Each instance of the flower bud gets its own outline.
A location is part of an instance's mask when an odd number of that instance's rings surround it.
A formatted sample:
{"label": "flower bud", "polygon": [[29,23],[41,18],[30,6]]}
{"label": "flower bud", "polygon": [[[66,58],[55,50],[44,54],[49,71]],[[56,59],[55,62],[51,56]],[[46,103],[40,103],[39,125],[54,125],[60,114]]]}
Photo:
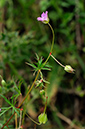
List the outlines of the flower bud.
{"label": "flower bud", "polygon": [[43,113],[41,113],[38,117],[38,119],[40,123],[41,124],[45,124],[47,121],[47,114]]}
{"label": "flower bud", "polygon": [[74,73],[75,70],[69,65],[66,65],[64,68],[64,70],[70,73]]}
{"label": "flower bud", "polygon": [[2,86],[6,86],[6,84],[5,80],[2,80],[1,82]]}
{"label": "flower bud", "polygon": [[44,90],[40,90],[40,95],[42,95],[40,96],[45,95],[45,91]]}

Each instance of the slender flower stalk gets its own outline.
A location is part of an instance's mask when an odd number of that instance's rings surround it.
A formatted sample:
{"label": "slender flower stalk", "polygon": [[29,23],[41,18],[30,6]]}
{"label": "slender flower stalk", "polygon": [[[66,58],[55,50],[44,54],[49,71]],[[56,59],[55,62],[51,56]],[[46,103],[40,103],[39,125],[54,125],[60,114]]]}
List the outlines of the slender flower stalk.
{"label": "slender flower stalk", "polygon": [[46,101],[44,110],[44,114],[46,112],[47,102],[48,97],[46,95]]}
{"label": "slender flower stalk", "polygon": [[70,73],[74,73],[76,71],[69,65],[65,65],[65,66],[62,64],[50,53],[50,55],[59,65],[63,67],[66,72]]}
{"label": "slender flower stalk", "polygon": [[54,40],[55,36],[54,31],[51,25],[50,24],[49,22],[48,24],[51,29],[53,36],[51,48],[50,53],[52,53],[54,44]]}
{"label": "slender flower stalk", "polygon": [[51,53],[51,56],[60,66],[64,67],[66,66],[62,65]]}
{"label": "slender flower stalk", "polygon": [[[54,31],[51,25],[50,24],[49,22],[48,24],[52,32],[53,36],[51,48],[50,53],[52,53],[54,44],[54,37],[55,39]],[[49,54],[45,62],[44,61],[44,66],[46,64],[49,59],[51,55],[52,54]]]}
{"label": "slender flower stalk", "polygon": [[30,120],[32,120],[35,124],[40,125],[40,123],[39,123],[34,120],[26,113],[26,114]]}

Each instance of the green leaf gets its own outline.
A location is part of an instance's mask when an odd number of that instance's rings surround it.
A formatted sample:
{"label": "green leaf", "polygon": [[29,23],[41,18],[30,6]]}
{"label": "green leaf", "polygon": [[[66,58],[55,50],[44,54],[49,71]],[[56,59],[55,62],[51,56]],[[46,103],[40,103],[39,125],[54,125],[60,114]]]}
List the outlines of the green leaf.
{"label": "green leaf", "polygon": [[3,109],[7,109],[5,110],[1,113],[0,112],[0,116],[1,116],[11,108],[13,107],[9,107],[7,108],[0,108]]}
{"label": "green leaf", "polygon": [[49,84],[51,83],[43,79],[43,83],[44,82],[48,84]]}
{"label": "green leaf", "polygon": [[26,61],[26,64],[34,68],[37,68],[34,64],[28,63]]}
{"label": "green leaf", "polygon": [[17,110],[19,109],[15,109],[17,108],[13,106],[14,111],[20,116],[19,112]]}
{"label": "green leaf", "polygon": [[51,71],[51,69],[47,68],[42,68],[42,70],[47,70]]}
{"label": "green leaf", "polygon": [[0,96],[4,98],[7,103],[12,106],[13,106],[8,99],[4,96],[0,94]]}
{"label": "green leaf", "polygon": [[39,61],[38,60],[39,66],[41,66],[43,60],[42,57],[41,57]]}
{"label": "green leaf", "polygon": [[17,86],[15,82],[14,83],[14,89],[20,94],[21,93]]}
{"label": "green leaf", "polygon": [[39,57],[37,53],[35,53],[37,58],[37,62],[39,59]]}

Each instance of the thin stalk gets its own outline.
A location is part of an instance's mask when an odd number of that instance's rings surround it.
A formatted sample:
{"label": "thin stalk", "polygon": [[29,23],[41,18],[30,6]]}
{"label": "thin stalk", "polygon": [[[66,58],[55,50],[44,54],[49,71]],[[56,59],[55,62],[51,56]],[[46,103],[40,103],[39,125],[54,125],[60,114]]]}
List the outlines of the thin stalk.
{"label": "thin stalk", "polygon": [[52,53],[54,44],[54,37],[55,39],[54,31],[51,25],[48,23],[48,24],[51,29],[53,36],[51,48],[50,53]]}
{"label": "thin stalk", "polygon": [[32,84],[32,85],[24,98],[18,107],[19,108],[23,103],[31,91],[38,77],[40,70],[38,70],[38,72],[34,81]]}
{"label": "thin stalk", "polygon": [[30,120],[32,120],[35,124],[40,125],[40,123],[39,123],[34,120],[26,113],[26,114]]}
{"label": "thin stalk", "polygon": [[[51,48],[50,53],[52,53],[54,44],[54,37],[55,37],[53,28],[52,27],[49,22],[48,24],[52,32],[53,36]],[[44,61],[44,66],[46,64],[50,57],[50,54],[49,54],[45,62]]]}
{"label": "thin stalk", "polygon": [[20,110],[20,116],[19,125],[19,129],[21,128],[21,124],[22,116],[22,110]]}
{"label": "thin stalk", "polygon": [[45,103],[44,114],[46,112],[47,102],[48,97],[46,97],[46,103]]}
{"label": "thin stalk", "polygon": [[16,129],[17,129],[17,113],[15,113],[15,123]]}
{"label": "thin stalk", "polygon": [[51,56],[60,66],[65,67],[65,66],[60,63],[52,54]]}
{"label": "thin stalk", "polygon": [[43,65],[45,65],[49,59],[50,58],[50,54],[49,54],[46,60]]}

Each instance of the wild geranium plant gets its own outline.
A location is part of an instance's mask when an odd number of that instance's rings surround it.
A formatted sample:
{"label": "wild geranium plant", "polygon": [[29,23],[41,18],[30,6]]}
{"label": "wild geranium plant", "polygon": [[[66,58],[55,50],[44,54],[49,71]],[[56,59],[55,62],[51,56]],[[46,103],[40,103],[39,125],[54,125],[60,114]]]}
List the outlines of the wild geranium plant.
{"label": "wild geranium plant", "polygon": [[[45,80],[42,72],[44,70],[50,70],[50,66],[47,63],[50,57],[52,57],[60,66],[64,68],[64,70],[70,73],[74,73],[74,69],[69,65],[63,66],[65,65],[63,65],[53,56],[52,51],[53,53],[54,40],[55,34],[54,36],[54,31],[52,27],[49,22],[50,21],[48,16],[48,12],[47,10],[44,14],[44,11],[41,15],[41,17],[38,17],[37,20],[43,22],[41,23],[47,24],[50,28],[52,32],[53,37],[52,40],[51,48],[48,55],[47,59],[44,62],[42,56],[40,59],[39,57],[36,53],[37,61],[36,63],[28,63],[26,62],[27,65],[29,65],[34,68],[34,75],[36,75],[34,80],[26,95],[22,101],[18,106],[16,109],[15,104],[17,103],[13,101],[12,103],[8,100],[2,95],[1,95],[10,106],[10,107],[3,111],[3,107],[1,108],[0,109],[0,113],[1,111],[0,117],[7,111],[10,109],[13,109],[14,113],[12,115],[8,120],[1,128],[2,129],[6,126],[8,126],[8,124],[15,114],[16,117],[15,118],[16,129],[17,127],[17,114],[20,118],[19,127],[20,127],[24,128],[23,127],[21,123],[22,114],[22,110],[20,110],[21,107],[23,103],[26,99],[30,93],[34,86],[36,87],[34,88],[39,88],[40,92],[40,95],[45,98],[46,98],[45,106],[43,111],[38,117],[39,123],[34,121],[32,118],[30,118],[28,114],[26,114],[33,122],[39,125],[41,124],[45,124],[47,121],[47,116],[46,112],[47,104],[47,98],[50,96],[46,96],[44,88],[47,88],[44,86],[46,82],[47,83],[49,84],[49,82]],[[16,87],[15,83],[14,83],[16,91],[18,92],[18,96],[17,96],[13,94],[13,95],[12,99],[15,100],[17,100],[17,98],[20,94],[20,90]],[[4,79],[0,76],[1,78],[2,87],[7,85],[5,81],[6,80],[2,80]]]}

